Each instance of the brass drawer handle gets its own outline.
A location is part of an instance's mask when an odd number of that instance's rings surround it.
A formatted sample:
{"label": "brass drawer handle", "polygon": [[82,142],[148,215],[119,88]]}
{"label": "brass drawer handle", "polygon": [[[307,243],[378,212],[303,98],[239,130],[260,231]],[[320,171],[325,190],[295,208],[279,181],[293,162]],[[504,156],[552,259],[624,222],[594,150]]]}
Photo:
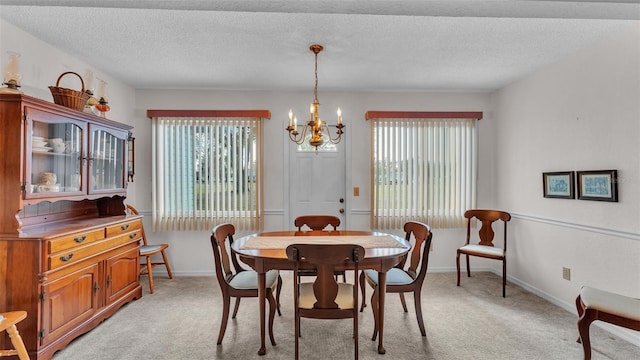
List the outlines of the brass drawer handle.
{"label": "brass drawer handle", "polygon": [[68,254],[70,255],[65,256],[61,256],[60,259],[61,261],[65,262],[71,260],[74,254],[72,253]]}
{"label": "brass drawer handle", "polygon": [[138,233],[133,233],[129,235],[130,239],[132,239],[136,238],[137,234]]}
{"label": "brass drawer handle", "polygon": [[82,235],[84,236],[74,238],[74,241],[77,243],[81,243],[86,240],[87,236],[86,235]]}
{"label": "brass drawer handle", "polygon": [[125,231],[126,230],[129,228],[130,224],[125,224],[127,225],[122,225],[121,228],[121,230]]}

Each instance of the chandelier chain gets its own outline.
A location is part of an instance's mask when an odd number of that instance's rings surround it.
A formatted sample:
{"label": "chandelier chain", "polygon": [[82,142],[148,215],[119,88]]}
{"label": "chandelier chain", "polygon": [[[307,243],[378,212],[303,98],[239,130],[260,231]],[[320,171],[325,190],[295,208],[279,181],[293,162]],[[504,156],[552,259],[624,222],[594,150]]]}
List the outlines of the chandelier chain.
{"label": "chandelier chain", "polygon": [[318,101],[318,59],[317,61],[318,56],[318,52],[315,52],[315,78],[314,95],[314,99],[317,104]]}

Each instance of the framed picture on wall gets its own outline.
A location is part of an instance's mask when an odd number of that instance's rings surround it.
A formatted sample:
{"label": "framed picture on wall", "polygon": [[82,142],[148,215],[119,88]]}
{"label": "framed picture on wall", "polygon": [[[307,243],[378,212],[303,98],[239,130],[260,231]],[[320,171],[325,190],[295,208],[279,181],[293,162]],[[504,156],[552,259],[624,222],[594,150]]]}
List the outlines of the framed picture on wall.
{"label": "framed picture on wall", "polygon": [[574,188],[574,171],[564,171],[562,172],[547,172],[543,173],[543,194],[545,198],[551,198],[574,199],[575,195]]}
{"label": "framed picture on wall", "polygon": [[617,176],[617,170],[600,170],[596,171],[578,171],[577,174],[578,199],[583,200],[590,200],[616,202],[618,201]]}

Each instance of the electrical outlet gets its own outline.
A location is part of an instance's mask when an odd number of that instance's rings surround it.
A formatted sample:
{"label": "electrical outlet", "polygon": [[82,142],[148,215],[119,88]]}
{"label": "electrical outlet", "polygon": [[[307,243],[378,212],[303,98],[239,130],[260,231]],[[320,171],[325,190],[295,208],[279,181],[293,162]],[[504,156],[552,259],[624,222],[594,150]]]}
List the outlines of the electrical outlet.
{"label": "electrical outlet", "polygon": [[571,277],[570,270],[570,268],[564,267],[562,269],[562,275],[563,279],[568,280],[570,281]]}

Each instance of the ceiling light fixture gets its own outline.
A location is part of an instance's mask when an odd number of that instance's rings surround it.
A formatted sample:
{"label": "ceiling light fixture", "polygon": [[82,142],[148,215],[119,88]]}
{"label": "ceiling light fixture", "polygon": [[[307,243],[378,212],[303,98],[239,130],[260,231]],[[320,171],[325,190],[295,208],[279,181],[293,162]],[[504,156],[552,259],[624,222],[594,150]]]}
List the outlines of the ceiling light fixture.
{"label": "ceiling light fixture", "polygon": [[325,141],[323,134],[323,125],[326,132],[326,139],[331,143],[336,144],[340,142],[344,126],[342,120],[341,111],[339,107],[337,110],[338,122],[336,126],[337,130],[337,136],[332,139],[328,124],[324,121],[320,119],[319,114],[318,87],[318,70],[317,72],[318,63],[317,59],[318,55],[323,49],[322,45],[315,44],[310,46],[310,51],[315,54],[315,75],[314,100],[310,107],[310,120],[304,126],[300,134],[298,131],[297,117],[294,116],[291,108],[288,114],[289,117],[287,130],[292,141],[299,145],[305,141],[307,132],[310,132],[309,144],[314,147],[317,152],[319,146],[323,145]]}

